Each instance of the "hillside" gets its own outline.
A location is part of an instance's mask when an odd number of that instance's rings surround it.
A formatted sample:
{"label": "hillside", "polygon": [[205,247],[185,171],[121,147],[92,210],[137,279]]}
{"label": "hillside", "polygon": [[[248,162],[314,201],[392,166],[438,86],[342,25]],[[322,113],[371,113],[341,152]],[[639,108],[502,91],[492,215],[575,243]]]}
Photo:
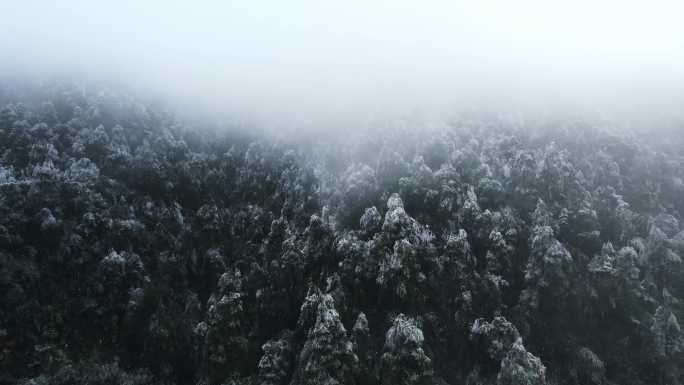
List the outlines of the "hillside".
{"label": "hillside", "polygon": [[624,131],[602,122],[576,120],[532,121],[471,116],[430,130],[409,127],[350,134],[343,140],[288,140],[265,134],[193,127],[162,108],[110,90],[51,83],[37,88],[3,87],[0,98],[0,384],[408,384],[684,384],[684,264],[684,152],[684,130],[668,130],[666,136]]}

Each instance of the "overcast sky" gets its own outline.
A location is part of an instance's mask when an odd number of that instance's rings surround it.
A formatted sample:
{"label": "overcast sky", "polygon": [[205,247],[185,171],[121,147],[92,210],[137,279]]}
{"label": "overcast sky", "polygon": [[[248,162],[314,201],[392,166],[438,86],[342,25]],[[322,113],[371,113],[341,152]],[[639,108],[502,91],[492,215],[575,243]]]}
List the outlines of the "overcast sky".
{"label": "overcast sky", "polygon": [[651,113],[678,110],[684,97],[684,6],[675,1],[576,0],[572,1],[406,1],[322,1],[251,1],[151,1],[0,0],[0,63],[7,74],[10,66],[26,72],[75,72],[131,83],[165,96],[186,107],[271,122],[293,122],[301,125],[353,124],[418,112],[438,116],[465,107],[513,108],[518,105],[637,109]]}

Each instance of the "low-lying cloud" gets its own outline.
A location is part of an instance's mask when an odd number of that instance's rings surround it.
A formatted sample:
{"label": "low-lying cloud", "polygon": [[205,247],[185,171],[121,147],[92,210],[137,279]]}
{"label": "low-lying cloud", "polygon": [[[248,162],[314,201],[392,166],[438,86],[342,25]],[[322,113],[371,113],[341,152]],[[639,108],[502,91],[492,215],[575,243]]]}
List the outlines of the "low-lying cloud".
{"label": "low-lying cloud", "polygon": [[24,0],[3,2],[0,8],[2,31],[0,39],[3,73],[15,75],[71,73],[123,83],[161,96],[185,109],[235,119],[246,119],[264,124],[323,128],[362,126],[370,122],[413,114],[442,119],[463,108],[481,108],[508,111],[519,109],[586,109],[613,114],[658,115],[678,113],[684,99],[684,27],[679,18],[684,8],[676,3],[615,1],[593,2],[583,0],[560,5],[539,1],[504,2],[419,1],[285,1],[132,1],[105,2]]}

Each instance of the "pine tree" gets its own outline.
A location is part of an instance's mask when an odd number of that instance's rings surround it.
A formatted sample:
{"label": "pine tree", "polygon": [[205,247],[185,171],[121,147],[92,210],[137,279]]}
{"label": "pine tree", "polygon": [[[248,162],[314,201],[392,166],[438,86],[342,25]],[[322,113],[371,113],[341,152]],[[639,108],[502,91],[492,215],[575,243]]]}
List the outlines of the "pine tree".
{"label": "pine tree", "polygon": [[248,345],[243,326],[242,278],[239,269],[231,272],[226,272],[220,277],[217,290],[209,299],[207,303],[208,308],[205,320],[195,328],[203,337],[204,349],[202,355],[204,367],[204,376],[210,384],[216,384],[235,374],[240,373],[244,368]]}
{"label": "pine tree", "polygon": [[262,347],[263,354],[258,364],[258,371],[256,383],[259,385],[286,385],[291,375],[292,368],[294,361],[293,341],[293,336],[291,332],[285,330],[279,338],[267,341]]}
{"label": "pine tree", "polygon": [[386,333],[384,346],[380,364],[380,384],[385,385],[426,385],[431,383],[433,373],[431,360],[425,353],[422,347],[424,340],[422,330],[416,325],[416,321],[400,314],[395,317],[392,327]]}
{"label": "pine tree", "polygon": [[[317,294],[307,302],[312,306],[303,307],[307,312],[304,317],[314,316],[315,320],[307,333],[304,345],[299,355],[298,363],[292,381],[292,385],[307,385],[322,384],[326,385],[347,384],[354,384],[356,378],[355,374],[358,364],[358,359],[353,350],[353,346],[347,332],[340,319],[339,315],[335,309],[333,297],[328,294]],[[309,310],[314,310],[314,314],[310,314]],[[302,322],[303,326],[309,322]]]}
{"label": "pine tree", "polygon": [[539,358],[526,351],[522,343],[522,339],[518,338],[508,351],[501,362],[501,367],[497,377],[497,385],[546,385],[546,369]]}

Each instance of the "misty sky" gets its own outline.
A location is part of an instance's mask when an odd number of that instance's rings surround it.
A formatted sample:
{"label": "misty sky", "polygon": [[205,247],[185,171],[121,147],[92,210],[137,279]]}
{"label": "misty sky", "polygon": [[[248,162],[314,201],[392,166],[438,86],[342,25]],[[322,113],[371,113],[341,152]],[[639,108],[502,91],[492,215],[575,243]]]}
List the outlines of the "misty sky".
{"label": "misty sky", "polygon": [[320,125],[324,122],[358,123],[416,112],[439,115],[465,107],[561,106],[632,110],[651,112],[678,111],[684,98],[684,6],[674,1],[460,1],[160,1],[77,1],[1,0],[0,5],[0,64],[6,73],[77,73],[131,84],[165,96],[182,106],[271,122]]}

